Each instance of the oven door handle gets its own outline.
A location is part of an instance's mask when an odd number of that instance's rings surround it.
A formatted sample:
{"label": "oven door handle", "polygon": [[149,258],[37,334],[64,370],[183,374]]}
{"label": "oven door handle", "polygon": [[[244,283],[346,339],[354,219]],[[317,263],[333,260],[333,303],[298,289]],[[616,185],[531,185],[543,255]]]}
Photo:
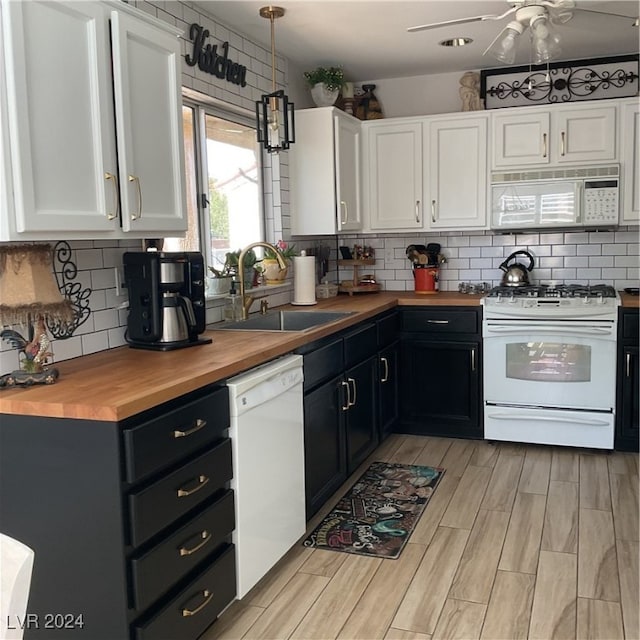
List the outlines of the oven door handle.
{"label": "oven door handle", "polygon": [[524,414],[520,411],[518,412],[504,412],[488,413],[487,417],[491,419],[502,420],[529,420],[541,422],[557,422],[571,424],[597,426],[610,426],[610,423],[604,420],[590,419],[585,417],[580,419],[574,418],[554,416],[542,415]]}
{"label": "oven door handle", "polygon": [[486,333],[501,334],[512,334],[551,333],[564,336],[581,335],[614,335],[613,327],[589,327],[565,325],[558,326],[558,325],[549,326],[545,325],[523,325],[515,326],[493,325],[486,325]]}

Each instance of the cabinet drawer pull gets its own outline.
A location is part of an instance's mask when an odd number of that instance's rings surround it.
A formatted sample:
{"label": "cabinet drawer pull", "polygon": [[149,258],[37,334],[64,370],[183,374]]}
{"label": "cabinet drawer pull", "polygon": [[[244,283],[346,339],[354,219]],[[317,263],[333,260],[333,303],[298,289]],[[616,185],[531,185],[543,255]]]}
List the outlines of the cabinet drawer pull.
{"label": "cabinet drawer pull", "polygon": [[177,439],[178,438],[185,437],[189,436],[198,431],[206,426],[207,422],[206,420],[201,419],[197,418],[195,422],[195,426],[187,431],[175,430],[173,432],[173,437]]}
{"label": "cabinet drawer pull", "polygon": [[476,371],[476,366],[475,359],[476,361],[475,354],[475,348],[471,350],[471,371],[474,372]]}
{"label": "cabinet drawer pull", "polygon": [[436,222],[436,200],[432,200],[431,203],[432,217],[431,215],[432,223],[434,223]]}
{"label": "cabinet drawer pull", "polygon": [[128,178],[129,182],[135,182],[137,187],[138,199],[138,213],[131,213],[131,220],[136,220],[142,217],[142,197],[139,177],[133,175],[129,175]]}
{"label": "cabinet drawer pull", "polygon": [[107,212],[107,220],[113,220],[117,218],[119,214],[119,206],[118,189],[117,176],[111,173],[107,172],[104,174],[105,180],[113,180],[114,186],[114,212],[112,213]]}
{"label": "cabinet drawer pull", "polygon": [[631,354],[627,352],[626,357],[626,377],[629,378],[631,377]]}
{"label": "cabinet drawer pull", "polygon": [[380,380],[381,383],[386,383],[389,379],[389,370],[388,359],[384,357],[380,357],[380,360],[384,365],[385,372],[383,376]]}
{"label": "cabinet drawer pull", "polygon": [[547,134],[545,133],[543,133],[543,158],[546,158],[547,156]]}
{"label": "cabinet drawer pull", "polygon": [[351,401],[350,386],[348,382],[342,381],[341,382],[342,387],[346,387],[346,404],[341,407],[343,411],[347,411],[350,407],[351,405]]}
{"label": "cabinet drawer pull", "polygon": [[201,611],[211,600],[213,597],[213,593],[207,589],[202,591],[203,601],[199,606],[192,610],[185,608],[182,609],[182,616],[187,617],[195,615]]}
{"label": "cabinet drawer pull", "polygon": [[420,201],[418,200],[416,201],[415,210],[415,217],[416,223],[420,223]]}
{"label": "cabinet drawer pull", "polygon": [[199,550],[209,542],[212,538],[212,534],[205,530],[204,530],[198,534],[198,537],[201,538],[201,541],[193,547],[189,548],[183,546],[179,548],[179,556],[187,556],[191,555]]}
{"label": "cabinet drawer pull", "polygon": [[347,378],[348,383],[353,383],[353,398],[349,403],[349,407],[354,406],[355,406],[356,402],[357,394],[356,383],[355,379],[351,378]]}
{"label": "cabinet drawer pull", "polygon": [[440,320],[428,319],[427,322],[429,324],[435,324],[444,325],[449,324],[449,320]]}
{"label": "cabinet drawer pull", "polygon": [[189,496],[195,493],[201,489],[209,482],[209,478],[204,475],[200,475],[197,480],[196,486],[191,489],[185,489],[181,488],[177,490],[177,497],[184,497]]}
{"label": "cabinet drawer pull", "polygon": [[347,223],[348,219],[348,207],[346,201],[342,200],[340,201],[341,215],[341,225],[345,225]]}
{"label": "cabinet drawer pull", "polygon": [[563,156],[565,156],[565,133],[563,130],[561,133],[561,151],[560,155]]}

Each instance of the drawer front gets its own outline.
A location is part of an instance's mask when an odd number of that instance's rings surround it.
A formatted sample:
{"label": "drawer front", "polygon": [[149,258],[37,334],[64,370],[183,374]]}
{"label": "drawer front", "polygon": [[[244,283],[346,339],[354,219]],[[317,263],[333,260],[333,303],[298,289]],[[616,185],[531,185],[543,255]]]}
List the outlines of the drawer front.
{"label": "drawer front", "polygon": [[222,432],[229,427],[229,412],[228,389],[223,387],[203,397],[179,406],[163,415],[123,432],[126,464],[126,480],[132,483],[163,467],[168,466],[222,436]]}
{"label": "drawer front", "polygon": [[638,340],[639,330],[639,316],[638,312],[624,312],[622,315],[622,334],[624,339],[633,339]]}
{"label": "drawer front", "polygon": [[229,489],[220,499],[183,527],[145,554],[131,560],[131,571],[133,584],[134,608],[141,612],[215,550],[235,528],[234,494]]}
{"label": "drawer front", "polygon": [[457,333],[468,334],[479,334],[479,314],[474,310],[419,309],[421,310],[403,310],[401,326],[403,332],[416,332],[436,334],[453,334]]}
{"label": "drawer front", "polygon": [[133,546],[137,546],[154,535],[179,517],[196,507],[223,487],[232,477],[231,441],[227,438],[212,449],[143,490],[129,496],[129,504],[131,519],[131,541]]}
{"label": "drawer front", "polygon": [[361,362],[377,352],[377,336],[376,325],[373,323],[367,323],[344,336],[344,354],[345,368],[348,368]]}
{"label": "drawer front", "polygon": [[376,321],[377,331],[377,338],[378,348],[382,348],[387,346],[397,340],[400,327],[400,317],[399,313],[395,311]]}
{"label": "drawer front", "polygon": [[186,588],[181,592],[153,617],[135,626],[135,639],[140,640],[166,640],[170,638],[198,638],[206,628],[212,624],[220,612],[234,599],[236,592],[235,549],[234,545],[230,545],[206,571],[201,574]]}
{"label": "drawer front", "polygon": [[305,391],[314,387],[320,383],[342,373],[343,367],[343,346],[342,339],[337,339],[312,351],[303,356],[304,378],[304,389]]}

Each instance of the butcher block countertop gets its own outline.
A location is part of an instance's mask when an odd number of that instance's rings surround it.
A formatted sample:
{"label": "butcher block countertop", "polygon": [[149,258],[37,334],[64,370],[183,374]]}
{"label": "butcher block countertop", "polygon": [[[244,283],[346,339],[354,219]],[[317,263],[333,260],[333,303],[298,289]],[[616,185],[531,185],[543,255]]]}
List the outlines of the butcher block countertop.
{"label": "butcher block countertop", "polygon": [[621,303],[623,308],[633,308],[640,309],[640,296],[628,294],[622,291],[618,293],[620,293],[621,299]]}
{"label": "butcher block countertop", "polygon": [[[57,363],[60,377],[56,384],[22,388],[0,389],[0,414],[11,414],[104,421],[118,421],[202,387],[222,380],[289,352],[311,341],[324,337],[400,305],[441,306],[475,306],[480,304],[481,295],[468,295],[451,292],[441,292],[431,295],[421,295],[408,292],[382,292],[352,296],[341,296],[321,301],[303,310],[350,311],[354,313],[336,321],[302,332],[207,331],[204,335],[213,338],[213,343],[165,352],[136,349],[122,347]],[[303,309],[287,305],[279,309]]]}

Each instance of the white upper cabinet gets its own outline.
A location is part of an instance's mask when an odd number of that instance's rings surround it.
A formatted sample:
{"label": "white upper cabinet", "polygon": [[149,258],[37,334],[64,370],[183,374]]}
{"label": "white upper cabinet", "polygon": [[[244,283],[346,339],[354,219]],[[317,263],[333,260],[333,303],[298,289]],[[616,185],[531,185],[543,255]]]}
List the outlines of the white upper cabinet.
{"label": "white upper cabinet", "polygon": [[[1,128],[3,147],[10,148],[4,175],[14,197],[3,201],[1,240],[23,240],[122,237],[142,237],[158,232],[183,232],[186,228],[181,118],[179,42],[172,27],[164,28],[157,20],[152,27],[144,14],[98,2],[1,2],[4,43],[7,127]],[[110,17],[115,56],[113,63],[110,41]],[[137,228],[130,216],[135,212],[141,223]],[[114,120],[114,81],[117,115]],[[128,183],[129,174],[141,180]]]}
{"label": "white upper cabinet", "polygon": [[471,117],[467,116],[445,120],[431,120],[424,128],[425,157],[427,157],[428,175],[425,179],[425,195],[424,200],[427,205],[427,213],[425,227],[432,230],[451,229],[472,229],[486,227],[487,195],[487,124],[488,116]]}
{"label": "white upper cabinet", "polygon": [[332,106],[295,111],[295,142],[289,150],[291,211],[292,235],[327,235],[361,229],[360,148],[360,121]]}
{"label": "white upper cabinet", "polygon": [[364,140],[364,154],[366,161],[364,168],[364,205],[369,217],[368,228],[372,230],[407,230],[422,229],[424,218],[423,195],[423,180],[422,121],[375,121],[363,124]]}
{"label": "white upper cabinet", "polygon": [[565,107],[554,106],[547,110],[525,108],[505,110],[492,114],[493,156],[492,168],[496,169],[526,167],[534,165],[553,165],[610,162],[617,160],[616,129],[616,119],[617,109],[615,105],[601,106],[584,103]]}
{"label": "white upper cabinet", "polygon": [[629,101],[624,101],[621,106],[621,137],[620,135],[623,185],[622,190],[622,208],[620,220],[620,224],[638,224],[640,220],[640,110],[638,100],[635,98]]}
{"label": "white upper cabinet", "polygon": [[163,32],[131,15],[112,11],[111,16],[114,75],[114,87],[117,130],[117,142],[122,210],[122,228],[128,232],[160,232],[186,230],[185,205],[185,174],[183,152],[180,43],[174,34]]}

